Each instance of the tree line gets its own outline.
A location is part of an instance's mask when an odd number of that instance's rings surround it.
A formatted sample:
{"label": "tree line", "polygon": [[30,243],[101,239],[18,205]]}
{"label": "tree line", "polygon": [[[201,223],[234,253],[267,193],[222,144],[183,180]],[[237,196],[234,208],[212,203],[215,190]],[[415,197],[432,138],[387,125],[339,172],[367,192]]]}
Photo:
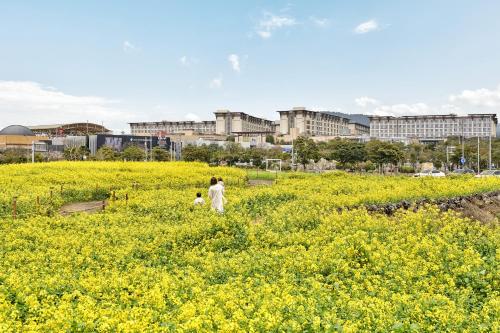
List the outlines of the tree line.
{"label": "tree line", "polygon": [[[326,142],[317,143],[307,137],[300,137],[293,142],[294,159],[289,151],[285,152],[278,146],[268,149],[258,147],[246,149],[237,143],[228,141],[223,147],[216,144],[204,145],[188,145],[183,147],[181,155],[182,160],[189,161],[200,161],[215,165],[226,164],[247,163],[257,167],[265,167],[265,159],[280,159],[284,161],[286,166],[291,166],[292,162],[305,166],[312,161],[316,162],[323,158],[330,161],[336,161],[339,169],[367,171],[389,167],[404,172],[414,172],[422,163],[431,162],[437,169],[453,169],[461,167],[460,160],[463,150],[466,161],[465,167],[477,170],[477,139],[469,139],[462,143],[459,138],[449,138],[445,141],[433,144],[426,144],[414,143],[407,145],[396,142],[387,142],[374,140],[367,142],[359,142],[343,139],[337,139]],[[170,152],[157,146],[146,152],[142,146],[130,145],[121,152],[116,151],[108,146],[104,146],[99,149],[95,156],[91,156],[87,146],[66,148],[63,153],[63,159],[68,160],[92,160],[111,161],[116,160],[139,161],[149,160],[160,161],[170,161]],[[8,149],[0,152],[0,163],[23,163],[31,161],[31,151],[20,149]],[[480,162],[479,166],[481,170],[488,168],[488,140],[481,140],[479,146]],[[500,162],[500,139],[492,139],[492,163],[497,167]],[[47,158],[37,152],[34,157],[36,162],[43,161]]]}

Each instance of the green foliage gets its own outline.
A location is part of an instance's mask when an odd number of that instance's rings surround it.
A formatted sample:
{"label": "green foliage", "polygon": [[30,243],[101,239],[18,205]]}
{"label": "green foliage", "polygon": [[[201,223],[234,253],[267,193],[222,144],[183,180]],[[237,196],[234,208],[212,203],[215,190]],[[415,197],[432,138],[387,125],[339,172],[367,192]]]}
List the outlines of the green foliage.
{"label": "green foliage", "polygon": [[329,158],[335,160],[343,164],[354,164],[365,161],[367,153],[364,144],[347,140],[337,139],[339,140],[334,140],[329,143],[329,147],[330,147],[332,151]]}
{"label": "green foliage", "polygon": [[411,174],[409,173],[415,173],[415,168],[411,166],[403,166],[400,168],[400,172],[403,173]]}
{"label": "green foliage", "polygon": [[14,149],[10,148],[2,152],[0,152],[0,164],[21,163],[26,163],[28,160],[28,155],[29,155],[31,159],[30,151],[29,150],[21,149]]}
{"label": "green foliage", "polygon": [[403,155],[402,145],[395,143],[385,142],[383,141],[373,140],[368,142],[366,146],[368,157],[371,161],[379,165],[390,164],[396,165],[404,159],[404,153]]}
{"label": "green foliage", "polygon": [[83,160],[89,156],[90,155],[90,151],[87,147],[83,146],[79,146],[81,147],[69,147],[65,149],[63,153],[64,159],[72,161],[76,161]]}
{"label": "green foliage", "polygon": [[123,159],[129,161],[141,161],[145,160],[145,155],[146,157],[144,150],[136,145],[131,145],[124,149],[124,150],[122,154]]}
{"label": "green foliage", "polygon": [[311,160],[317,161],[320,157],[319,149],[317,144],[310,138],[301,136],[294,141],[294,147],[295,153],[298,159],[298,162],[305,166]]}
{"label": "green foliage", "polygon": [[116,159],[116,153],[111,147],[107,146],[101,146],[96,153],[96,158],[97,160],[106,161],[112,161]]}
{"label": "green foliage", "polygon": [[152,156],[154,161],[168,161],[170,160],[170,156],[168,151],[160,147],[154,147],[152,150]]}
{"label": "green foliage", "polygon": [[266,142],[271,144],[275,144],[275,139],[273,135],[267,135],[266,138]]}

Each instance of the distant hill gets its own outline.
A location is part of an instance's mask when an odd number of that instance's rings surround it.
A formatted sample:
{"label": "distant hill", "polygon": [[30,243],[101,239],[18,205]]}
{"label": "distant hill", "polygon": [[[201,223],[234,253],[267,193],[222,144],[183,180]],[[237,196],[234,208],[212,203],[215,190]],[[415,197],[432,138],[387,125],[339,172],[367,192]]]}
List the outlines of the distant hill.
{"label": "distant hill", "polygon": [[333,115],[341,117],[350,119],[352,121],[350,122],[361,124],[369,127],[370,126],[370,122],[368,116],[361,114],[350,114],[339,112],[333,112],[327,111],[329,112],[322,112],[324,113]]}

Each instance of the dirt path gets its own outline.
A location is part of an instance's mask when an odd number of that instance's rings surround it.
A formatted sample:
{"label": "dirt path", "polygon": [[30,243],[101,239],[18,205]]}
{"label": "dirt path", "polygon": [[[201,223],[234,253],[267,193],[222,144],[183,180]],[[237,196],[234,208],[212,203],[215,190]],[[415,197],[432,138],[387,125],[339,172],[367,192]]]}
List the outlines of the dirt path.
{"label": "dirt path", "polygon": [[89,213],[93,213],[104,210],[103,209],[103,205],[104,206],[108,205],[106,201],[92,201],[88,202],[83,202],[71,203],[63,205],[60,209],[60,214],[63,215],[69,215],[75,213],[84,212]]}
{"label": "dirt path", "polygon": [[274,184],[274,180],[249,180],[248,183],[249,186],[253,186],[268,185],[266,186],[272,185]]}

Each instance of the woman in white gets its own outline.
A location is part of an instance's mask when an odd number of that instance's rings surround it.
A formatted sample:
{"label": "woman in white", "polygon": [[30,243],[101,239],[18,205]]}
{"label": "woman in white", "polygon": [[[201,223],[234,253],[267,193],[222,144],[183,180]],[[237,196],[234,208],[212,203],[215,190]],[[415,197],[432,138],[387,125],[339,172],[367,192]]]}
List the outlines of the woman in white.
{"label": "woman in white", "polygon": [[217,178],[213,177],[212,177],[210,181],[211,186],[210,187],[208,193],[208,195],[211,200],[211,207],[220,213],[223,213],[224,209],[223,207],[224,203],[224,187],[220,184],[218,183]]}

